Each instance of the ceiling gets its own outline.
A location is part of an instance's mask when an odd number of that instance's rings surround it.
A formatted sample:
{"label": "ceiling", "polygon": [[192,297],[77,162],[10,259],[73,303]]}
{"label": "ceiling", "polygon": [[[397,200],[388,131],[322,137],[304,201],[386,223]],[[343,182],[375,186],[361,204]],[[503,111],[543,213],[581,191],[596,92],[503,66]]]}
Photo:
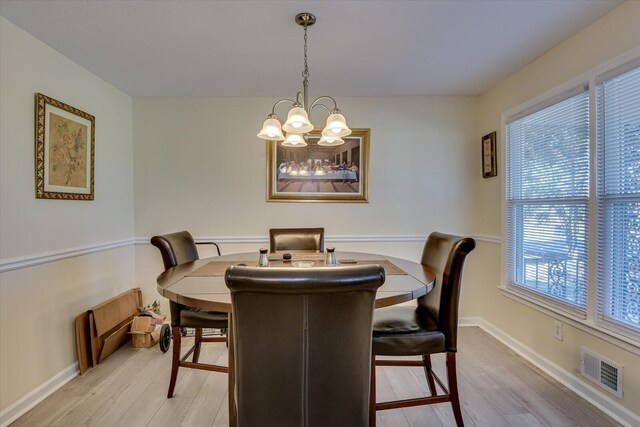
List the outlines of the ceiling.
{"label": "ceiling", "polygon": [[298,1],[88,0],[0,0],[0,14],[72,60],[132,96],[293,96],[301,87],[303,59],[303,30],[292,21],[298,12],[308,11],[317,15],[318,23],[309,29],[310,95],[344,96],[443,95],[478,95],[562,41],[618,6],[622,1],[563,0],[389,1]]}

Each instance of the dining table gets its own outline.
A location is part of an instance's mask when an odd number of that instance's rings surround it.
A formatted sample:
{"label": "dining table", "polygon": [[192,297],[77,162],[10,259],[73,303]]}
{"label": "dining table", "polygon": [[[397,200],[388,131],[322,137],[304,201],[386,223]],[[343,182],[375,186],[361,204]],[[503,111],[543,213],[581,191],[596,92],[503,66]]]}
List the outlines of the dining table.
{"label": "dining table", "polygon": [[[230,254],[202,259],[178,265],[163,272],[157,277],[157,291],[166,298],[176,303],[204,310],[229,313],[229,320],[227,333],[229,373],[228,377],[229,425],[235,427],[237,418],[235,396],[235,380],[232,309],[230,292],[226,285],[224,276],[227,268],[237,265],[258,266],[259,252]],[[380,254],[336,251],[337,265],[331,268],[354,265],[378,264],[385,269],[385,282],[376,293],[375,308],[386,307],[407,302],[425,295],[435,287],[435,274],[428,267],[416,262]],[[302,275],[307,268],[326,267],[325,260],[326,254],[322,252],[300,252],[290,251],[291,260],[283,260],[283,253],[269,254],[269,266],[264,268],[280,267],[299,268]]]}

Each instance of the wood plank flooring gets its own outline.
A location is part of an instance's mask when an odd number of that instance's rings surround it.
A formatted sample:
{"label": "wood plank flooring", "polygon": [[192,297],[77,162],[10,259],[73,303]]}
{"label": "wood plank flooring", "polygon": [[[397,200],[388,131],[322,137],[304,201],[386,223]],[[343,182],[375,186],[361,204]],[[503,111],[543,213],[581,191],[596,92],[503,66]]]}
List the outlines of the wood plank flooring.
{"label": "wood plank flooring", "polygon": [[[180,369],[174,399],[166,399],[171,353],[162,354],[157,346],[150,349],[136,349],[126,346],[81,377],[77,377],[13,423],[11,427],[34,426],[208,426],[228,426],[227,375],[221,373]],[[509,426],[513,427],[568,426],[615,426],[619,424],[566,388],[541,372],[477,327],[462,327],[459,334],[458,377],[465,426]],[[379,367],[377,373],[377,401],[405,398],[428,393],[422,368],[392,367]],[[449,403],[377,412],[377,425],[383,427],[456,426]],[[223,343],[203,343],[201,362],[227,364],[227,350]],[[434,370],[444,379],[444,357],[434,356]],[[185,347],[191,342],[185,339]]]}

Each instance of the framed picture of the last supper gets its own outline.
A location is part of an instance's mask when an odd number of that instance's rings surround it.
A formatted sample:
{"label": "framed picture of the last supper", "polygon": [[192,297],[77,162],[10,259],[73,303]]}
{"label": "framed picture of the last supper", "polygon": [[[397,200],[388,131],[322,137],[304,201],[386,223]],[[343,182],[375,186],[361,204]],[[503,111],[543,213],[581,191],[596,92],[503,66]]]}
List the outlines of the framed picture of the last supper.
{"label": "framed picture of the last supper", "polygon": [[268,201],[341,202],[368,202],[367,190],[370,128],[352,129],[352,133],[338,141],[321,141],[321,130],[313,130],[299,144],[289,145],[274,141],[267,141],[267,163]]}

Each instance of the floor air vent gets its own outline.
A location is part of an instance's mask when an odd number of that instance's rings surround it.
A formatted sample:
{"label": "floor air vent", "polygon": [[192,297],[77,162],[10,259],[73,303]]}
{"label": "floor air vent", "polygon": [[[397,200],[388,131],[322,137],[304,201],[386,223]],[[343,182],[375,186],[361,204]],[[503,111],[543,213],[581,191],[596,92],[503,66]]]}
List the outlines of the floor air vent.
{"label": "floor air vent", "polygon": [[622,374],[623,370],[622,366],[604,358],[601,356],[583,347],[582,354],[581,374],[585,377],[617,396],[617,397],[622,398],[623,391],[622,386]]}

